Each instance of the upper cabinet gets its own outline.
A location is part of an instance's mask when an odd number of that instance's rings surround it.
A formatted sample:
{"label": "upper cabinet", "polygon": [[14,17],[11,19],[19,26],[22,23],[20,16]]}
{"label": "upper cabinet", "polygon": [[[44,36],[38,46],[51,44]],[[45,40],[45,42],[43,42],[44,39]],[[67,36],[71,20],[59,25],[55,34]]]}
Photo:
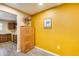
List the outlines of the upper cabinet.
{"label": "upper cabinet", "polygon": [[8,23],[8,29],[11,30],[16,30],[16,26],[17,26],[15,22],[12,22]]}

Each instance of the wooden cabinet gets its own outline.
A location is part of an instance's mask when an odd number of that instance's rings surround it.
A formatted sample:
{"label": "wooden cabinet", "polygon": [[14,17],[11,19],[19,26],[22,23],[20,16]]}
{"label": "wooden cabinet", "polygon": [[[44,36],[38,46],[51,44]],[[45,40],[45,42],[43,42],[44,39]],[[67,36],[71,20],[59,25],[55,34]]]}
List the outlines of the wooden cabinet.
{"label": "wooden cabinet", "polygon": [[2,35],[1,36],[1,41],[3,42],[7,42],[8,40],[7,41],[7,36],[8,35],[4,34]]}
{"label": "wooden cabinet", "polygon": [[11,41],[12,38],[11,34],[7,34],[7,40],[10,41]]}
{"label": "wooden cabinet", "polygon": [[21,46],[20,44],[21,48],[21,52],[27,53],[25,52],[27,52],[33,48],[34,48],[34,29],[31,27],[22,26],[20,29],[21,33],[20,31],[21,35],[20,33],[21,42],[20,40]]}
{"label": "wooden cabinet", "polygon": [[16,28],[16,23],[8,23],[8,29],[11,30],[15,30]]}
{"label": "wooden cabinet", "polygon": [[1,34],[0,37],[0,42],[7,42],[7,35],[3,34]]}
{"label": "wooden cabinet", "polygon": [[15,43],[17,43],[17,35],[13,35],[13,40],[11,40]]}
{"label": "wooden cabinet", "polygon": [[10,41],[11,39],[11,34],[0,34],[0,43]]}

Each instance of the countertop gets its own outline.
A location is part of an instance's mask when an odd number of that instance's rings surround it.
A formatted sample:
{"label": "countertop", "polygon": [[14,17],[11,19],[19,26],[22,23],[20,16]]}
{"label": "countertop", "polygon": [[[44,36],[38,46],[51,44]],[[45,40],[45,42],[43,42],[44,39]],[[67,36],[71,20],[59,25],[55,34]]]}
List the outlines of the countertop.
{"label": "countertop", "polygon": [[17,35],[17,33],[0,33],[1,34],[8,34]]}

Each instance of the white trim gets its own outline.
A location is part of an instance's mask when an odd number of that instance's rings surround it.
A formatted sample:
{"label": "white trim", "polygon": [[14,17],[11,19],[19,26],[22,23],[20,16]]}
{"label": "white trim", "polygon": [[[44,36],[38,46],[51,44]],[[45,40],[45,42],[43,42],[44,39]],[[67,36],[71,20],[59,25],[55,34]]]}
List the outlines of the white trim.
{"label": "white trim", "polygon": [[21,50],[17,50],[17,52],[21,52]]}
{"label": "white trim", "polygon": [[56,56],[60,56],[60,55],[53,53],[42,48],[40,48],[36,46],[34,47],[36,48],[43,51]]}

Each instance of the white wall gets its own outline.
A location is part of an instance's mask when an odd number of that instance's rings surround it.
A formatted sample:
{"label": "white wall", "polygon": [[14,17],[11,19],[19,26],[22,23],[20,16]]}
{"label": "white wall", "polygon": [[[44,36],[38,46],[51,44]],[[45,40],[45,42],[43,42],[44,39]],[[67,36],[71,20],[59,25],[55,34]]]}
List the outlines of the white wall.
{"label": "white wall", "polygon": [[4,24],[3,25],[2,27],[2,31],[0,31],[0,35],[2,33],[16,33],[16,30],[12,30],[14,31],[8,29],[8,23],[11,21],[7,21],[0,19],[0,23]]}

